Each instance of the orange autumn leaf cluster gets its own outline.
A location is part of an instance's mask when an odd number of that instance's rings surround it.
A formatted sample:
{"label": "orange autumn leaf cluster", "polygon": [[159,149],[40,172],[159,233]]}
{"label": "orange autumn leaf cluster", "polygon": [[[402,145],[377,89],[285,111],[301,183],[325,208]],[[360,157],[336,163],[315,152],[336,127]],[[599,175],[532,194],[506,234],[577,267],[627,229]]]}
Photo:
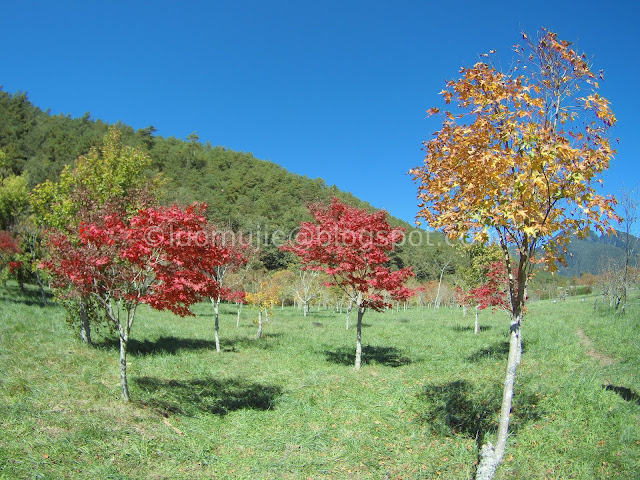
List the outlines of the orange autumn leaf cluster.
{"label": "orange autumn leaf cluster", "polygon": [[279,299],[279,293],[277,285],[271,283],[267,281],[262,281],[260,284],[257,292],[246,292],[245,296],[246,302],[262,311],[270,311]]}
{"label": "orange autumn leaf cluster", "polygon": [[447,82],[441,94],[449,110],[429,109],[428,114],[442,116],[442,127],[426,145],[424,165],[410,171],[418,183],[420,214],[432,227],[443,230],[452,238],[466,236],[485,242],[492,230],[519,248],[542,247],[543,259],[549,268],[554,269],[556,260],[563,262],[562,253],[571,235],[586,236],[591,228],[601,232],[610,231],[609,220],[617,218],[614,211],[615,199],[597,194],[593,184],[600,182],[598,175],[608,168],[615,152],[610,143],[608,131],[617,122],[608,101],[597,93],[599,85],[584,56],[575,52],[568,42],[559,41],[554,33],[544,31],[536,42],[525,36],[525,47],[517,46],[518,62],[509,72],[503,73],[489,63],[480,62],[469,68],[462,68],[460,79]]}

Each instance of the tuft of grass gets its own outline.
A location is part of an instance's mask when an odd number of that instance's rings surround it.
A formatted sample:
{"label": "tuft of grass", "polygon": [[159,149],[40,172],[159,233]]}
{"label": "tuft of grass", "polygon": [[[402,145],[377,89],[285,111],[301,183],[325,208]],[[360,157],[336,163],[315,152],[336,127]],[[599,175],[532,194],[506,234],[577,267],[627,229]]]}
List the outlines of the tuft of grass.
{"label": "tuft of grass", "polygon": [[[345,316],[315,308],[306,319],[295,308],[275,309],[258,341],[252,311],[243,309],[240,328],[236,328],[233,307],[224,305],[220,318],[221,353],[214,352],[212,307],[206,303],[195,306],[196,317],[182,318],[142,307],[132,331],[129,372],[132,404],[120,402],[117,344],[105,331],[92,348],[76,340],[64,321],[64,311],[56,304],[42,308],[37,297],[11,288],[0,296],[0,478],[92,478],[161,479],[165,478],[274,479],[459,479],[472,478],[479,444],[495,435],[506,358],[507,316],[482,312],[480,335],[472,333],[473,317],[455,309],[425,309],[365,314],[363,369],[354,371],[355,329],[345,330]],[[531,302],[523,328],[525,351],[518,373],[507,454],[496,479],[562,478],[635,478],[640,460],[639,349],[638,308],[633,304],[623,317],[574,298],[561,303]],[[578,334],[580,328],[590,340],[589,348],[616,360],[605,365],[589,355]]]}

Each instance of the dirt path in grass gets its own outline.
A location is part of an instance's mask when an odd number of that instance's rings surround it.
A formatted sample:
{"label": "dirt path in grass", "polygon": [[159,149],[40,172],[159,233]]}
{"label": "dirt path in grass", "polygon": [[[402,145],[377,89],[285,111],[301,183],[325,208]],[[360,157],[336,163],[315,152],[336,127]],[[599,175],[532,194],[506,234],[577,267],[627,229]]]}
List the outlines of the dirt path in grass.
{"label": "dirt path in grass", "polygon": [[607,366],[611,365],[615,363],[615,359],[594,349],[592,345],[592,341],[580,327],[577,331],[577,335],[580,341],[580,344],[584,347],[586,351],[586,355],[596,360],[602,366]]}

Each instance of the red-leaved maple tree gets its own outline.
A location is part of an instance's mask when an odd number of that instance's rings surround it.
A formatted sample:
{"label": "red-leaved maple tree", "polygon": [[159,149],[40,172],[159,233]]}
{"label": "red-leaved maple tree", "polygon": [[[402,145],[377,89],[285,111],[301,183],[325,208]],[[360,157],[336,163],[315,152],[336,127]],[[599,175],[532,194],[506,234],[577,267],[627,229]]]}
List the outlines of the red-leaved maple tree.
{"label": "red-leaved maple tree", "polygon": [[508,297],[508,287],[507,274],[503,262],[499,261],[495,261],[486,266],[486,271],[484,281],[477,286],[470,289],[462,294],[462,301],[466,304],[474,304],[476,309],[475,314],[475,334],[478,334],[480,330],[478,319],[478,310],[483,310],[487,308],[500,308],[508,312],[510,311],[510,305]]}
{"label": "red-leaved maple tree", "polygon": [[304,269],[323,271],[333,280],[327,284],[339,287],[357,307],[358,313],[357,323],[355,369],[360,369],[362,351],[361,336],[362,318],[367,309],[381,311],[392,306],[382,297],[386,291],[391,299],[404,300],[411,296],[412,291],[404,286],[405,281],[414,274],[409,267],[393,271],[389,268],[389,258],[388,254],[403,237],[403,228],[391,228],[386,219],[386,211],[379,211],[372,213],[349,206],[334,198],[329,205],[315,204],[310,206],[310,212],[316,221],[302,223],[295,241],[283,246],[283,250],[292,252],[300,258]]}
{"label": "red-leaved maple tree", "polygon": [[247,259],[244,254],[250,247],[250,245],[240,240],[241,235],[231,232],[222,232],[215,235],[215,226],[211,225],[209,229],[209,233],[211,238],[211,248],[220,253],[219,263],[214,266],[212,270],[208,272],[212,279],[218,284],[219,288],[216,296],[211,296],[210,299],[214,312],[214,333],[216,350],[219,354],[221,350],[219,336],[219,306],[222,300],[237,302],[244,299],[246,292],[232,288],[232,285],[226,285],[225,281],[228,277],[228,273],[235,272],[243,265],[247,263]]}
{"label": "red-leaved maple tree", "polygon": [[169,310],[180,316],[193,315],[189,307],[202,298],[219,296],[219,284],[207,273],[224,261],[223,251],[211,244],[207,236],[205,212],[207,206],[195,204],[186,208],[173,207],[147,207],[129,218],[125,211],[112,206],[105,206],[101,215],[93,215],[90,223],[82,223],[77,232],[52,232],[49,238],[50,259],[41,264],[54,276],[55,286],[65,291],[68,298],[91,296],[104,308],[107,318],[118,329],[120,340],[120,369],[123,400],[130,401],[126,364],[127,347],[138,304],[145,303],[158,310]]}

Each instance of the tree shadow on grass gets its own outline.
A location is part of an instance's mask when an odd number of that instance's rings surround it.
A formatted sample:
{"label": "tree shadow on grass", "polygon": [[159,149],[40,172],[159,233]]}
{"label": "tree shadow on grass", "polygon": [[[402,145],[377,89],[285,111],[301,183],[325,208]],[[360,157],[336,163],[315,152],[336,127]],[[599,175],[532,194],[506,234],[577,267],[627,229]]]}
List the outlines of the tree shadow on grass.
{"label": "tree shadow on grass", "polygon": [[[143,356],[155,354],[175,354],[182,350],[194,350],[215,349],[215,342],[212,340],[189,338],[182,338],[171,336],[162,336],[153,341],[148,339],[141,341],[134,339],[129,339],[127,351],[129,355],[138,356]],[[107,338],[94,345],[100,348],[119,349],[119,338]]]}
{"label": "tree shadow on grass", "polygon": [[279,338],[285,335],[282,333],[271,333],[267,332],[262,334],[262,338],[258,339],[254,333],[251,337],[225,338],[221,338],[220,342],[222,350],[230,352],[237,352],[241,349],[251,349],[249,348],[264,350],[270,349],[279,343]]}
{"label": "tree shadow on grass", "polygon": [[144,405],[157,409],[164,415],[176,414],[192,416],[198,413],[208,413],[223,416],[231,412],[244,409],[261,410],[270,410],[274,408],[277,399],[282,393],[282,388],[275,385],[269,385],[250,382],[240,379],[222,379],[210,378],[186,380],[164,380],[152,377],[141,377],[133,380],[143,392],[140,402]]}
{"label": "tree shadow on grass", "polygon": [[[45,306],[39,288],[31,285],[25,285],[25,289],[21,290],[18,285],[7,285],[0,288],[0,301],[26,305],[27,306]],[[48,305],[53,305],[53,294],[49,291],[45,291],[44,294]]]}
{"label": "tree shadow on grass", "polygon": [[[470,362],[477,362],[483,360],[490,359],[494,360],[499,359],[506,359],[509,351],[509,341],[506,340],[496,342],[492,345],[483,348],[469,355],[466,360]],[[525,353],[526,349],[525,342],[522,342],[522,353]]]}
{"label": "tree shadow on grass", "polygon": [[601,387],[608,391],[612,391],[616,393],[627,402],[632,402],[640,405],[640,394],[632,390],[627,387],[610,385],[611,384],[606,384]]}
{"label": "tree shadow on grass", "polygon": [[[418,423],[430,425],[437,434],[446,436],[453,435],[459,435],[476,440],[479,450],[483,444],[486,435],[497,429],[502,397],[502,392],[499,386],[481,390],[474,388],[472,384],[464,380],[457,380],[443,384],[426,386],[419,396],[421,410],[417,416]],[[540,393],[523,393],[515,392],[511,411],[510,432],[514,434],[527,423],[539,420],[544,413],[538,404],[541,399]]]}
{"label": "tree shadow on grass", "polygon": [[[392,367],[399,367],[411,364],[414,361],[408,357],[403,355],[401,351],[394,347],[368,346],[364,346],[362,350],[362,356],[361,361],[363,365],[374,363]],[[337,364],[353,366],[355,362],[355,349],[350,347],[343,347],[332,351],[326,350],[323,352],[327,361]]]}
{"label": "tree shadow on grass", "polygon": [[[184,350],[215,350],[215,341],[206,339],[184,338],[172,336],[162,336],[153,341],[148,339],[142,340],[130,339],[127,350],[128,354],[135,356],[143,356],[157,354],[174,354]],[[220,338],[221,350],[236,352],[238,347],[249,348],[266,349],[273,348],[274,342],[269,339],[276,339],[283,336],[283,333],[263,333],[262,338],[249,337],[228,339]],[[119,349],[119,339],[117,338],[106,338],[98,342],[94,342],[94,346],[99,348],[114,349]]]}

